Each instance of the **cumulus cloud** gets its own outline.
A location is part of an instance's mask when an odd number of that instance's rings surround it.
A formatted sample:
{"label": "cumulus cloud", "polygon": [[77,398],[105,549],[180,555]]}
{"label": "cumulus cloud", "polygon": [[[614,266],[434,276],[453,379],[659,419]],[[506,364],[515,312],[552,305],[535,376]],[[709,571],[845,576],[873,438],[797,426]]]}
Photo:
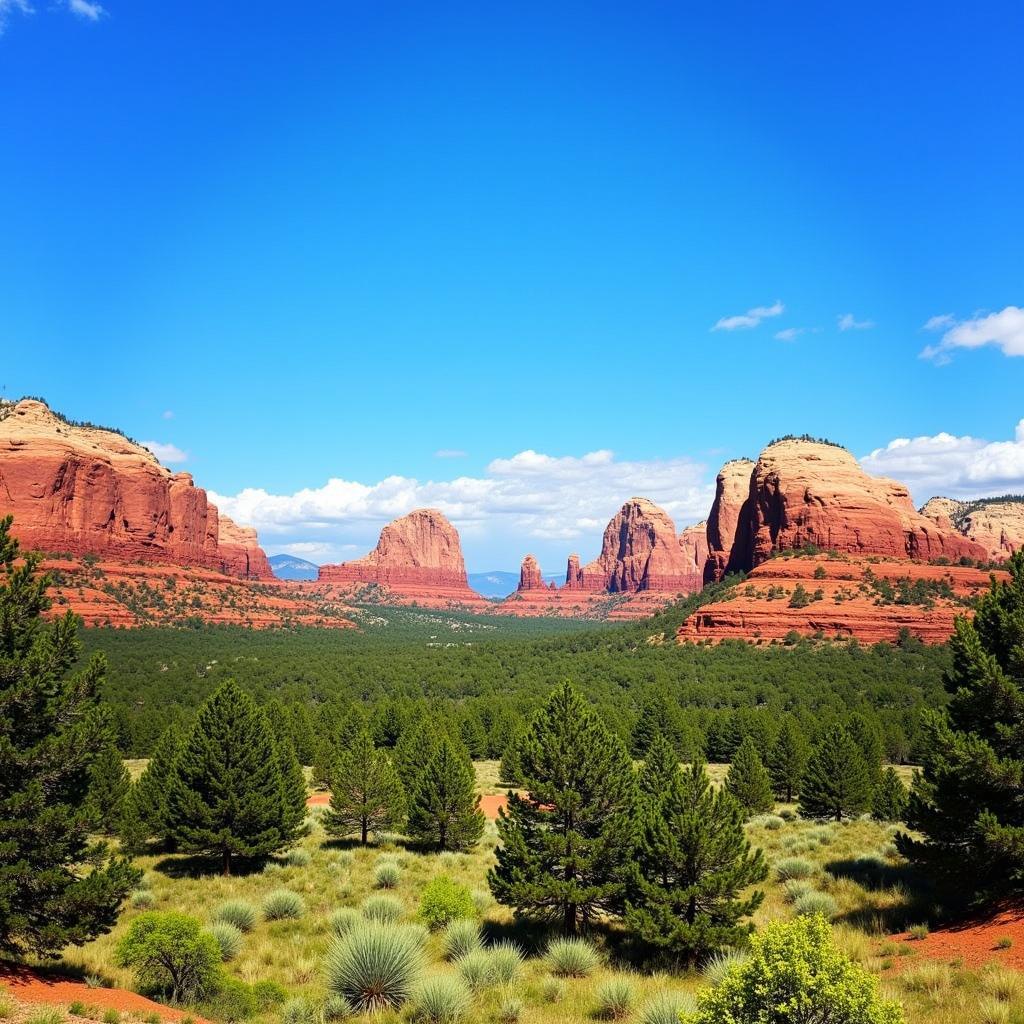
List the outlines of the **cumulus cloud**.
{"label": "cumulus cloud", "polygon": [[839,330],[844,332],[850,330],[866,330],[876,327],[875,323],[869,319],[858,321],[852,313],[846,313],[838,316],[837,320]]}
{"label": "cumulus cloud", "polygon": [[161,463],[170,465],[183,463],[187,461],[188,457],[187,453],[173,444],[148,440],[140,442],[143,446],[149,449]]}
{"label": "cumulus cloud", "polygon": [[998,312],[958,321],[948,315],[932,317],[925,325],[926,330],[945,330],[939,344],[926,346],[920,353],[921,358],[936,360],[941,363],[949,360],[951,351],[958,348],[973,349],[995,344],[1007,357],[1024,356],[1024,309],[1011,305]]}
{"label": "cumulus cloud", "polygon": [[725,330],[748,329],[758,326],[763,320],[781,315],[785,310],[784,304],[777,300],[770,306],[763,306],[755,307],[742,314],[720,318],[711,330]]}
{"label": "cumulus cloud", "polygon": [[106,12],[100,3],[87,0],[68,0],[68,6],[71,12],[87,20],[96,21]]}
{"label": "cumulus cloud", "polygon": [[447,459],[454,459],[466,457],[467,453],[466,451],[459,449],[450,449],[445,448],[437,450],[434,454],[434,458]]}
{"label": "cumulus cloud", "polygon": [[548,559],[549,568],[560,569],[558,561],[578,546],[584,558],[596,556],[604,526],[624,501],[635,494],[649,497],[667,510],[680,528],[707,516],[714,490],[705,465],[685,457],[636,461],[617,460],[611,451],[601,450],[578,456],[555,457],[528,449],[508,458],[494,459],[481,476],[462,476],[446,481],[425,481],[394,475],[370,484],[333,477],[320,487],[303,489],[290,494],[273,494],[262,488],[247,488],[233,495],[210,494],[220,509],[238,522],[256,526],[264,543],[276,550],[292,550],[295,543],[326,545],[317,552],[328,559],[353,557],[351,547],[361,553],[372,547],[383,524],[418,507],[438,507],[459,529],[470,565],[515,567],[529,546]]}
{"label": "cumulus cloud", "polygon": [[791,341],[813,329],[804,327],[791,327],[779,331],[775,333],[774,338],[783,341]]}
{"label": "cumulus cloud", "polygon": [[1013,440],[990,441],[966,435],[958,436],[944,432],[929,436],[895,439],[883,448],[876,449],[860,461],[869,473],[890,476],[908,484],[918,504],[937,494],[960,498],[973,498],[1024,492],[1024,419],[1016,425]]}

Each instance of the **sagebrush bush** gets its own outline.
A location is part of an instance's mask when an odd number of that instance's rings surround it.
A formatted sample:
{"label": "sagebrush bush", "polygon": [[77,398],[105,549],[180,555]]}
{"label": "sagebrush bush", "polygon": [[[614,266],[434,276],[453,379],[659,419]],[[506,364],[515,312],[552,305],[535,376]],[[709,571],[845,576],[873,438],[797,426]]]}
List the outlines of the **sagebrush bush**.
{"label": "sagebrush bush", "polygon": [[509,940],[501,940],[490,947],[488,951],[492,981],[496,984],[508,985],[517,980],[521,973],[524,960],[524,952],[518,944]]}
{"label": "sagebrush bush", "polygon": [[286,860],[289,866],[296,867],[305,867],[309,865],[311,860],[311,855],[305,848],[297,847],[288,851],[286,855]]}
{"label": "sagebrush bush", "polygon": [[330,993],[324,1001],[322,1009],[322,1016],[325,1021],[334,1021],[343,1020],[353,1016],[355,1010],[344,995],[337,993]]}
{"label": "sagebrush bush", "polygon": [[829,920],[835,917],[838,912],[838,906],[834,898],[829,894],[817,891],[810,891],[797,899],[794,904],[795,913],[802,916],[811,916],[818,914]]}
{"label": "sagebrush bush", "polygon": [[294,997],[287,1000],[282,1007],[280,1016],[281,1024],[316,1024],[316,1015],[312,1005],[303,997]]}
{"label": "sagebrush bush", "polygon": [[815,864],[801,857],[792,856],[783,858],[775,862],[774,866],[777,877],[782,881],[806,878],[815,873]]}
{"label": "sagebrush bush", "polygon": [[633,1006],[635,995],[633,987],[626,978],[613,978],[600,985],[595,994],[596,1003],[594,1013],[598,1018],[606,1020],[620,1020],[628,1016]]}
{"label": "sagebrush bush", "polygon": [[434,975],[423,980],[414,988],[411,999],[411,1018],[419,1024],[456,1024],[466,1016],[472,1001],[472,995],[465,983],[458,978],[450,975]]}
{"label": "sagebrush bush", "polygon": [[497,1024],[518,1024],[522,1017],[524,1010],[524,1005],[523,1000],[515,996],[507,996],[500,1003],[497,1010],[496,1015]]}
{"label": "sagebrush bush", "polygon": [[299,894],[287,889],[277,889],[268,894],[263,901],[263,909],[264,917],[269,921],[301,918],[305,912],[305,902]]}
{"label": "sagebrush bush", "polygon": [[382,894],[367,897],[361,904],[363,916],[368,920],[383,924],[393,924],[399,921],[404,913],[404,906],[401,901],[394,897]]}
{"label": "sagebrush bush", "polygon": [[256,909],[250,902],[243,900],[231,900],[220,905],[215,911],[212,919],[214,923],[223,922],[231,925],[246,933],[254,928],[258,920],[258,914]]}
{"label": "sagebrush bush", "polygon": [[458,919],[453,921],[445,928],[443,936],[443,956],[450,961],[455,961],[471,952],[482,948],[482,940],[479,925],[475,921],[468,919]]}
{"label": "sagebrush bush", "polygon": [[330,929],[336,936],[343,936],[364,920],[363,915],[354,908],[344,907],[336,910],[330,915],[329,922]]}
{"label": "sagebrush bush", "polygon": [[564,999],[566,992],[566,986],[563,980],[556,977],[546,977],[541,981],[540,988],[540,993],[542,1000],[546,1003],[557,1003]]}
{"label": "sagebrush bush", "polygon": [[600,960],[596,950],[588,941],[578,938],[561,938],[554,940],[548,945],[544,959],[547,966],[551,973],[559,977],[587,977],[598,967]]}
{"label": "sagebrush bush", "polygon": [[211,925],[208,930],[215,940],[220,950],[221,960],[225,962],[235,959],[241,951],[244,940],[242,931],[234,925],[223,921],[218,921]]}
{"label": "sagebrush bush", "polygon": [[374,877],[374,882],[377,888],[386,889],[392,889],[397,887],[401,879],[401,870],[396,862],[388,860],[378,864],[375,870]]}
{"label": "sagebrush bush", "polygon": [[491,961],[489,953],[484,949],[480,948],[469,952],[455,962],[455,966],[464,981],[472,991],[477,992],[482,990],[492,983]]}
{"label": "sagebrush bush", "polygon": [[783,888],[784,896],[787,902],[794,903],[802,897],[814,890],[813,883],[807,879],[789,879],[784,883]]}
{"label": "sagebrush bush", "polygon": [[493,905],[494,901],[492,894],[488,890],[482,889],[473,889],[471,892],[471,899],[478,915],[482,915]]}
{"label": "sagebrush bush", "polygon": [[418,913],[420,918],[432,931],[445,926],[454,920],[475,917],[476,909],[470,892],[467,887],[456,882],[446,875],[439,875],[429,881],[422,891]]}
{"label": "sagebrush bush", "polygon": [[719,984],[730,970],[746,962],[749,958],[749,954],[744,950],[729,950],[717,952],[708,957],[701,968],[701,977],[712,986]]}
{"label": "sagebrush bush", "polygon": [[142,910],[151,908],[156,904],[155,896],[151,890],[147,889],[136,889],[131,895],[131,904],[133,908]]}
{"label": "sagebrush bush", "polygon": [[365,921],[343,938],[336,939],[329,950],[326,961],[327,984],[330,992],[344,996],[357,1012],[372,1012],[401,1006],[409,997],[422,972],[424,959],[419,939],[404,927]]}
{"label": "sagebrush bush", "polygon": [[692,996],[686,993],[665,991],[656,995],[643,1006],[638,1017],[638,1024],[679,1024],[682,1015],[694,1012],[696,1008],[696,1003]]}
{"label": "sagebrush bush", "polygon": [[762,814],[752,817],[747,824],[752,827],[759,827],[771,831],[776,831],[782,829],[785,824],[785,820],[781,815],[773,814]]}

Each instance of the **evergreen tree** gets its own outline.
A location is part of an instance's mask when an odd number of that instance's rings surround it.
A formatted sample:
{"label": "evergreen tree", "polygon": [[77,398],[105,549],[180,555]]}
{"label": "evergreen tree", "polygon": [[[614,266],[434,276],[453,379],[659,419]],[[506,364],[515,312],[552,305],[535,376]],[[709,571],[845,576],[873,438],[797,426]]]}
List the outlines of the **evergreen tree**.
{"label": "evergreen tree", "polygon": [[502,755],[499,767],[499,781],[503,786],[518,787],[521,783],[522,777],[521,748],[524,741],[524,733],[518,729],[512,736]]}
{"label": "evergreen tree", "polygon": [[306,814],[307,786],[304,773],[294,749],[287,737],[277,740],[275,752],[281,779],[282,803],[282,841],[286,843],[306,832],[305,823]]}
{"label": "evergreen tree", "polygon": [[80,671],[73,671],[80,649],[75,618],[70,612],[46,624],[40,616],[51,606],[46,593],[51,577],[38,571],[39,556],[31,552],[22,556],[10,532],[12,518],[0,518],[0,955],[56,957],[68,943],[80,945],[110,930],[125,897],[140,875],[125,859],[111,857],[105,845],[89,842],[89,816],[85,805],[93,768],[109,742],[97,694],[105,662],[97,655]]}
{"label": "evergreen tree", "polygon": [[125,801],[131,788],[130,776],[119,751],[109,740],[93,763],[90,773],[90,781],[86,807],[91,828],[106,835],[114,835],[118,830],[123,814]]}
{"label": "evergreen tree", "polygon": [[884,749],[881,733],[876,723],[860,713],[855,713],[848,719],[847,730],[860,750],[868,769],[873,791],[881,781],[884,756]]}
{"label": "evergreen tree", "polygon": [[126,848],[140,853],[153,836],[165,837],[167,832],[165,811],[168,787],[175,760],[184,741],[184,732],[177,723],[173,723],[161,734],[146,768],[132,785],[124,803],[119,831]]}
{"label": "evergreen tree", "polygon": [[415,840],[439,850],[465,850],[476,844],[482,835],[485,821],[476,790],[476,781],[472,762],[467,752],[456,747],[448,737],[443,737],[424,771],[414,784],[409,803],[408,835]]}
{"label": "evergreen tree", "polygon": [[676,727],[668,701],[664,694],[659,691],[648,696],[643,702],[639,716],[632,732],[631,749],[634,756],[644,756],[658,736],[666,739],[674,746]]}
{"label": "evergreen tree", "polygon": [[870,808],[872,793],[871,773],[856,742],[842,726],[833,726],[823,736],[812,752],[800,790],[800,813],[807,817],[832,818],[839,822],[844,816],[855,816]]}
{"label": "evergreen tree", "polygon": [[341,838],[358,832],[362,844],[367,843],[369,834],[397,827],[403,820],[405,813],[405,797],[400,780],[390,759],[384,751],[376,749],[369,731],[364,728],[351,745],[341,750],[332,775],[332,793],[329,812],[324,816],[324,827],[330,833]]}
{"label": "evergreen tree", "polygon": [[908,798],[907,788],[900,779],[894,768],[890,766],[883,772],[879,783],[874,792],[872,803],[872,815],[876,820],[888,822],[898,822],[903,820],[906,813]]}
{"label": "evergreen tree", "polygon": [[410,794],[416,785],[416,781],[425,771],[438,746],[440,737],[439,732],[430,718],[423,716],[409,724],[398,740],[393,753],[393,763],[405,793]]}
{"label": "evergreen tree", "polygon": [[1024,772],[1024,556],[1020,551],[1009,559],[1010,580],[995,581],[977,603],[974,619],[958,618],[950,646],[953,661],[944,681],[952,696],[945,716],[930,715],[921,771],[915,778],[906,815],[907,824],[925,837],[917,841],[905,835],[899,841],[902,852],[940,878],[951,882],[959,895],[1004,897],[1024,889],[1024,816],[1021,799],[1021,782]]}
{"label": "evergreen tree", "polygon": [[489,873],[489,885],[496,899],[521,914],[560,922],[565,932],[571,934],[592,921],[598,912],[618,910],[625,896],[625,866],[630,858],[635,834],[636,778],[626,749],[568,682],[554,691],[534,719],[520,751],[525,797],[510,792],[507,809],[498,820],[500,840],[496,865]]}
{"label": "evergreen tree", "polygon": [[660,732],[655,737],[646,753],[643,764],[638,776],[639,789],[642,795],[651,800],[661,800],[669,790],[676,775],[681,770],[676,752],[667,739]]}
{"label": "evergreen tree", "polygon": [[756,890],[740,898],[739,892],[767,877],[767,868],[760,850],[752,850],[744,834],[742,808],[727,790],[713,791],[703,764],[698,762],[676,771],[665,795],[645,808],[632,874],[632,886],[626,910],[626,925],[642,939],[675,960],[691,963],[722,947],[742,944],[754,926],[739,923],[757,909],[765,894]]}
{"label": "evergreen tree", "polygon": [[295,816],[295,807],[285,805],[283,782],[277,748],[266,716],[253,700],[232,681],[228,681],[204,703],[175,760],[168,785],[165,813],[166,828],[182,850],[219,856],[225,875],[230,874],[232,857],[265,857],[289,843],[295,831],[288,824]]}
{"label": "evergreen tree", "polygon": [[791,802],[798,793],[810,753],[810,748],[802,729],[792,716],[787,716],[784,720],[777,738],[770,751],[767,766],[775,795],[781,800]]}
{"label": "evergreen tree", "polygon": [[774,807],[771,780],[758,752],[754,739],[748,735],[743,739],[735,753],[726,778],[726,787],[743,811],[746,816],[769,811]]}
{"label": "evergreen tree", "polygon": [[471,708],[464,712],[459,725],[459,739],[472,758],[482,758],[486,755],[487,745],[487,735],[479,713]]}

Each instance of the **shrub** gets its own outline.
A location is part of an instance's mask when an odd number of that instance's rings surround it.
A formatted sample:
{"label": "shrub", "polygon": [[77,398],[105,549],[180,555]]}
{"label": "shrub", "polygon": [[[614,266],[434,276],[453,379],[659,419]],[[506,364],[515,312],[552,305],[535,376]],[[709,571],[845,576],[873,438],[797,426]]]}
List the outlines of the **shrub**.
{"label": "shrub", "polygon": [[596,999],[595,1016],[607,1020],[618,1020],[628,1016],[634,1001],[634,988],[625,978],[614,978],[600,985],[596,993]]}
{"label": "shrub", "polygon": [[[10,995],[4,991],[0,989],[0,1020],[5,1020],[13,1018],[18,1011],[18,1005]],[[76,1011],[72,1010],[73,1014]]]}
{"label": "shrub", "polygon": [[213,923],[224,923],[232,925],[243,932],[248,932],[256,925],[258,917],[256,908],[249,901],[239,900],[233,900],[222,903],[213,914]]}
{"label": "shrub", "polygon": [[559,977],[586,977],[596,969],[599,963],[599,957],[595,948],[585,940],[577,938],[563,938],[552,941],[549,945],[545,954],[545,961],[551,973]]}
{"label": "shrub", "polygon": [[280,1019],[283,1024],[315,1024],[316,1016],[312,1007],[307,1000],[301,997],[293,997],[285,1002],[282,1008]]}
{"label": "shrub", "polygon": [[748,821],[748,825],[752,827],[759,827],[771,831],[781,830],[785,824],[785,820],[780,814],[760,814],[754,816]]}
{"label": "shrub", "polygon": [[477,922],[467,919],[457,919],[449,924],[444,931],[443,940],[444,958],[450,961],[455,961],[473,951],[480,949],[482,945],[480,930]]}
{"label": "shrub", "polygon": [[517,997],[510,996],[503,999],[499,1005],[496,1014],[497,1024],[518,1024],[522,1016],[524,1008],[523,1001]]}
{"label": "shrub", "polygon": [[807,878],[814,873],[815,867],[813,863],[801,857],[785,857],[774,863],[774,867],[778,878],[782,881]]}
{"label": "shrub", "polygon": [[735,967],[745,963],[749,958],[749,954],[743,950],[730,950],[717,952],[708,958],[702,966],[701,973],[704,980],[713,986],[719,984],[724,977]]}
{"label": "shrub", "polygon": [[679,1024],[683,1014],[693,1013],[696,1005],[692,997],[685,993],[667,991],[658,994],[649,1001],[642,1009],[638,1019],[638,1024]]}
{"label": "shrub", "polygon": [[787,901],[791,903],[795,903],[801,898],[814,890],[813,883],[806,879],[790,879],[783,884],[784,895]]}
{"label": "shrub", "polygon": [[417,984],[412,996],[412,1020],[424,1024],[454,1024],[464,1018],[471,1004],[472,996],[465,983],[458,978],[447,975],[434,975]]}
{"label": "shrub", "polygon": [[490,962],[491,980],[497,984],[510,984],[519,978],[524,960],[524,952],[517,943],[507,940],[503,940],[494,944],[488,951]]}
{"label": "shrub", "polygon": [[818,914],[829,920],[835,917],[838,912],[838,906],[834,898],[829,894],[817,891],[809,891],[795,901],[794,908],[797,914],[803,916],[811,916]]}
{"label": "shrub", "polygon": [[289,866],[296,867],[305,867],[309,865],[311,860],[310,854],[305,848],[298,847],[289,850],[285,856]]}
{"label": "shrub", "polygon": [[265,979],[252,984],[251,990],[256,1003],[257,1013],[263,1013],[275,1006],[283,1004],[287,998],[287,991],[278,983],[270,979]]}
{"label": "shrub", "polygon": [[491,960],[487,951],[481,948],[469,952],[456,962],[457,969],[461,977],[472,991],[477,992],[488,986],[492,982]]}
{"label": "shrub", "polygon": [[369,1012],[401,1006],[408,998],[423,968],[423,953],[418,940],[408,929],[366,921],[343,938],[335,941],[328,953],[326,965],[329,992],[344,996],[357,1012]]}
{"label": "shrub", "polygon": [[121,1019],[121,1015],[119,1011],[113,1008],[108,1008],[103,1013],[101,1019],[104,1024],[120,1024]]}
{"label": "shrub", "polygon": [[912,940],[921,941],[927,938],[929,934],[929,929],[927,925],[922,923],[911,926],[908,930],[908,937]]}
{"label": "shrub", "polygon": [[354,1014],[354,1009],[345,996],[338,993],[332,993],[325,999],[322,1010],[322,1016],[325,1021],[334,1021],[346,1019]]}
{"label": "shrub", "polygon": [[439,875],[426,884],[421,896],[418,915],[431,930],[436,930],[458,919],[475,917],[476,909],[470,892],[467,887],[456,882],[446,875]]}
{"label": "shrub", "polygon": [[401,870],[397,863],[390,861],[385,861],[378,864],[375,870],[375,884],[378,888],[385,889],[392,889],[398,886],[401,876]]}
{"label": "shrub", "polygon": [[55,1007],[36,1011],[30,1015],[25,1020],[25,1024],[64,1024],[65,1018],[63,1011],[58,1008]]}
{"label": "shrub", "polygon": [[685,1018],[688,1024],[719,1024],[723,1021],[765,1021],[777,1018],[779,1007],[799,1007],[799,1019],[806,1024],[901,1024],[904,1015],[898,1004],[880,999],[877,979],[840,952],[835,945],[828,922],[821,915],[770,924],[752,939],[750,958],[728,972],[716,987],[705,990],[700,996],[696,1013]]}
{"label": "shrub", "polygon": [[152,908],[156,902],[154,894],[148,889],[136,889],[131,896],[131,904],[133,908],[142,910]]}
{"label": "shrub", "polygon": [[243,933],[238,927],[226,922],[216,922],[207,929],[217,943],[222,961],[227,962],[238,956],[243,944]]}
{"label": "shrub", "polygon": [[329,918],[329,928],[335,935],[340,937],[347,934],[365,918],[355,908],[343,907],[334,911]]}
{"label": "shrub", "polygon": [[1009,936],[1002,936],[997,941],[994,948],[1001,949],[1008,949],[1013,947],[1013,939]]}
{"label": "shrub", "polygon": [[394,897],[381,894],[368,897],[362,902],[362,912],[365,918],[371,921],[382,924],[393,924],[398,922],[404,914],[404,905]]}
{"label": "shrub", "polygon": [[475,909],[478,915],[483,915],[494,903],[493,897],[489,891],[484,889],[473,889],[471,892],[471,898]]}
{"label": "shrub", "polygon": [[[13,1000],[7,1001],[7,997],[2,993],[0,993],[0,1019],[5,1019],[12,1016],[15,1008]],[[79,1000],[73,1000],[68,1007],[68,1012],[74,1016],[85,1016],[91,1012],[89,1007]]]}
{"label": "shrub", "polygon": [[120,966],[134,969],[140,987],[161,992],[174,1001],[186,1002],[199,999],[215,988],[220,976],[221,952],[214,937],[203,929],[199,921],[182,913],[149,911],[137,916],[116,948],[115,959]]}
{"label": "shrub", "polygon": [[552,1004],[560,1002],[565,997],[566,989],[566,985],[561,979],[554,977],[547,977],[542,980],[540,987],[540,992],[543,1002]]}
{"label": "shrub", "polygon": [[265,918],[270,921],[301,918],[305,912],[305,902],[299,894],[287,889],[277,889],[268,894],[263,903],[263,911]]}

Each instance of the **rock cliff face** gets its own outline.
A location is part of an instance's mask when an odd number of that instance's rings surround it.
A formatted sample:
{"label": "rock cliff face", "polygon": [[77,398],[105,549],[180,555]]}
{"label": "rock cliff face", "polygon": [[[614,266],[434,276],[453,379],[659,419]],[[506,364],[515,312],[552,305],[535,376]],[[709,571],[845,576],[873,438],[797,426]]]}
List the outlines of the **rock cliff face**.
{"label": "rock cliff face", "polygon": [[532,554],[527,554],[521,564],[520,581],[516,592],[521,593],[527,591],[548,590],[553,588],[544,583],[541,569],[536,559]]}
{"label": "rock cliff face", "polygon": [[921,508],[921,514],[946,530],[956,530],[985,549],[989,559],[999,561],[1008,557],[1024,545],[1024,500],[1019,495],[975,501],[962,501],[941,497],[933,498]]}
{"label": "rock cliff face", "polygon": [[115,432],[67,423],[40,401],[26,399],[0,412],[0,512],[15,515],[14,532],[26,547],[81,555],[92,554],[109,559],[202,567],[244,578],[271,579],[270,569],[253,530],[239,527],[218,512],[188,473],[172,474],[146,449]]}
{"label": "rock cliff face", "polygon": [[755,463],[748,459],[738,459],[725,463],[716,480],[716,492],[706,527],[708,555],[704,570],[705,582],[719,581],[730,571],[737,571],[738,565],[745,565],[750,562],[749,539],[746,530],[739,527],[749,518],[749,501],[751,478]]}
{"label": "rock cliff face", "polygon": [[[683,553],[684,563],[687,575],[698,581],[702,579],[709,555],[709,547],[707,539],[707,522],[703,521],[685,528],[679,535],[679,544]],[[699,582],[695,589],[701,588]]]}
{"label": "rock cliff face", "polygon": [[339,564],[321,566],[319,576],[320,583],[355,584],[377,584],[401,596],[411,597],[420,596],[429,601],[432,596],[448,601],[454,600],[483,601],[469,586],[458,531],[438,509],[417,509],[385,526],[375,549],[363,558]]}

